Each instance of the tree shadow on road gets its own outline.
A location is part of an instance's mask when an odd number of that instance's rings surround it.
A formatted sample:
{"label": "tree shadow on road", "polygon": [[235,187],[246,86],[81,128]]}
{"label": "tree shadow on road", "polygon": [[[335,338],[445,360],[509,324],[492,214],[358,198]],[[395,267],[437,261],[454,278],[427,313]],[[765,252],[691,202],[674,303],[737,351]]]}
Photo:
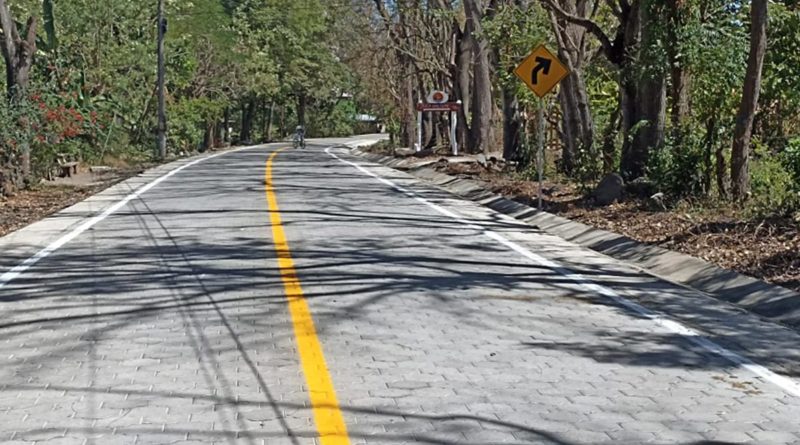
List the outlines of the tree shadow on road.
{"label": "tree shadow on road", "polygon": [[[156,188],[63,249],[52,254],[0,292],[0,353],[19,356],[5,361],[0,397],[20,391],[70,392],[202,401],[233,407],[225,430],[125,427],[127,433],[165,437],[194,436],[227,441],[314,436],[287,423],[268,433],[251,433],[238,407],[257,403],[279,420],[286,409],[303,410],[306,405],[287,403],[273,391],[269,359],[262,362],[252,354],[284,348],[292,354],[293,333],[286,312],[282,281],[275,258],[263,194],[263,179],[252,172],[250,155],[225,167],[225,180],[208,181],[220,172],[213,166],[200,167],[197,179],[187,178],[167,188]],[[557,271],[528,263],[511,251],[484,238],[481,230],[429,212],[415,200],[397,200],[397,192],[354,173],[345,174],[327,163],[312,172],[313,181],[292,174],[290,163],[275,176],[293,256],[323,342],[333,342],[343,326],[368,328],[380,324],[397,329],[393,342],[414,351],[420,337],[406,336],[421,320],[415,325],[392,319],[410,312],[442,326],[458,326],[453,338],[480,332],[507,341],[510,360],[498,363],[496,377],[522,372],[514,363],[555,353],[633,369],[731,370],[730,363],[699,349],[683,337],[651,331],[646,318],[588,291]],[[707,303],[683,289],[633,271],[582,262],[556,248],[541,253],[576,270],[586,278],[703,326],[713,342],[747,350],[747,356],[767,366],[787,366],[787,374],[796,376],[796,339],[755,318]],[[488,444],[491,440],[470,439],[464,428],[499,429],[526,443],[572,444],[564,436],[530,422],[506,422],[495,417],[440,410],[432,413],[344,403],[343,411],[377,421],[379,431],[357,431],[354,437],[392,442],[414,441],[435,444]],[[104,343],[125,347],[142,340],[141,356],[190,354],[185,361],[197,364],[206,391],[143,391],[106,384],[65,385],[51,376],[62,364],[83,361],[88,375],[114,372],[101,367],[103,356],[96,348]],[[262,399],[237,399],[236,379],[228,374],[230,364],[239,360],[257,383]],[[497,232],[531,230],[494,214],[481,224]],[[431,423],[432,431],[391,431],[388,422]],[[583,335],[593,341],[554,339],[543,326]],[[108,434],[111,428],[70,426],[79,434]],[[420,193],[432,202],[452,199],[440,191],[423,189]],[[149,330],[167,335],[148,345]],[[489,398],[493,389],[471,382]],[[465,343],[457,355],[481,347]],[[552,309],[551,318],[530,308]],[[354,336],[349,347],[358,349],[359,336]],[[615,323],[633,326],[622,331]]]}

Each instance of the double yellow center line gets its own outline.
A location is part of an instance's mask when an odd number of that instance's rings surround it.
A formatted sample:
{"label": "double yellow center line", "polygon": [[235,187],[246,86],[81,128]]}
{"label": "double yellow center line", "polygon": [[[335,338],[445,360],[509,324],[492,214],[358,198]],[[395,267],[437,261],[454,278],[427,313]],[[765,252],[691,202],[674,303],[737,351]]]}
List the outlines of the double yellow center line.
{"label": "double yellow center line", "polygon": [[310,397],[315,422],[321,445],[349,445],[350,443],[345,422],[339,406],[331,377],[328,369],[310,310],[298,278],[282,223],[272,177],[273,160],[283,150],[278,150],[270,156],[267,162],[265,175],[266,195],[275,249],[291,316],[299,355]]}

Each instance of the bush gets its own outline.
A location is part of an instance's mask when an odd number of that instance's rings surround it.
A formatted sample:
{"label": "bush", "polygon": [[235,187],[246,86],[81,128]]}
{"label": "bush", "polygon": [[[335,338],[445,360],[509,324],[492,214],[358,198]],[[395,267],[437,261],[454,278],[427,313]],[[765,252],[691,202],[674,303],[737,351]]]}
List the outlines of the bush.
{"label": "bush", "polygon": [[202,123],[199,117],[198,118],[200,105],[191,99],[179,101],[170,107],[168,140],[167,142],[168,150],[173,152],[186,151],[196,151],[204,139],[204,131],[202,127]]}
{"label": "bush", "polygon": [[648,178],[653,182],[658,190],[673,198],[681,198],[704,195],[707,191],[704,184],[704,154],[702,141],[695,135],[687,131],[681,138],[679,144],[674,136],[667,138],[664,146],[653,151],[648,162],[647,173]]}
{"label": "bush", "polygon": [[352,101],[342,101],[335,104],[332,108],[328,110],[317,108],[308,117],[307,126],[307,130],[310,137],[336,137],[349,135],[353,133],[355,121],[356,109]]}
{"label": "bush", "polygon": [[748,205],[748,210],[757,215],[761,216],[772,215],[785,216],[800,208],[800,195],[795,176],[795,172],[790,171],[782,160],[773,156],[767,156],[753,161],[751,168],[751,198]]}
{"label": "bush", "polygon": [[796,188],[800,190],[800,138],[796,138],[789,141],[782,158],[784,166],[793,176]]}

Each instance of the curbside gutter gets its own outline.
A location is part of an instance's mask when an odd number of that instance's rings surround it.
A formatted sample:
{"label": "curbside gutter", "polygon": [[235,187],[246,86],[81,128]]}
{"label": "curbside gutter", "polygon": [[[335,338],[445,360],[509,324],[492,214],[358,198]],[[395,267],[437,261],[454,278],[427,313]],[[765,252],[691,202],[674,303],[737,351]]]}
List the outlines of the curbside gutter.
{"label": "curbside gutter", "polygon": [[723,301],[734,304],[765,319],[800,329],[800,293],[728,270],[691,256],[642,243],[625,236],[593,227],[533,208],[489,191],[478,181],[460,178],[441,173],[425,164],[419,165],[407,160],[366,152],[358,148],[352,148],[351,153],[370,161],[403,171],[460,197],[473,201],[566,240],[627,263],[659,278],[688,287]]}

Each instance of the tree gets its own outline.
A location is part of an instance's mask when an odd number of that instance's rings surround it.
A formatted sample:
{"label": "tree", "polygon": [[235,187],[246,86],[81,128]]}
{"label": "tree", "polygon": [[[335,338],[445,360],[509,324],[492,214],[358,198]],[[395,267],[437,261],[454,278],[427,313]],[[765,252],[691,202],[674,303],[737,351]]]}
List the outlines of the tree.
{"label": "tree", "polygon": [[623,147],[620,169],[625,179],[634,179],[645,175],[645,170],[648,163],[650,152],[663,144],[664,138],[666,111],[666,87],[665,68],[661,60],[650,55],[649,51],[655,48],[658,37],[657,30],[661,17],[658,13],[657,0],[643,0],[634,3],[638,8],[638,17],[633,17],[629,26],[635,29],[634,34],[640,34],[638,61],[629,61],[622,75],[627,81],[623,86],[624,91],[622,105],[623,126],[626,138]]}
{"label": "tree", "polygon": [[[32,15],[27,22],[24,39],[20,36],[20,32],[5,1],[0,0],[0,27],[3,33],[2,51],[6,68],[6,80],[7,96],[12,108],[23,98],[28,85],[36,51],[36,39],[37,19]],[[12,156],[0,167],[0,182],[0,194],[12,192],[21,186],[23,179],[29,179],[31,171],[31,162],[30,145],[25,141],[20,141],[19,148],[21,155],[21,166],[16,166]],[[14,171],[19,167],[21,167],[21,175]],[[14,148],[8,147],[4,149],[13,152]]]}
{"label": "tree", "polygon": [[670,72],[671,122],[673,127],[678,133],[682,132],[691,113],[690,105],[691,73],[688,67],[688,59],[682,32],[685,28],[690,6],[686,0],[665,0],[666,12],[666,30],[667,38],[666,47]]}
{"label": "tree", "polygon": [[623,135],[622,157],[620,166],[621,172],[626,179],[634,179],[644,175],[650,150],[662,144],[664,135],[666,83],[663,75],[664,65],[657,65],[655,71],[639,69],[650,47],[657,43],[656,31],[660,18],[654,11],[658,3],[654,0],[622,0],[605,2],[610,5],[611,13],[616,19],[615,34],[613,39],[606,34],[602,27],[596,20],[568,12],[553,0],[540,0],[564,22],[581,26],[598,39],[602,53],[618,70],[620,104]]}
{"label": "tree", "polygon": [[[549,39],[545,28],[549,24],[547,17],[534,0],[498,0],[491,5],[491,12],[483,22],[483,34],[488,38],[493,51],[494,88],[500,92],[499,98],[502,104],[503,158],[508,161],[516,161],[520,167],[524,167],[529,158],[526,148],[524,111],[536,107],[537,103],[533,96],[513,73],[522,58],[529,54],[533,42],[540,42]],[[464,71],[469,76],[469,70]]]}
{"label": "tree", "polygon": [[[431,88],[452,90],[454,98],[462,100],[464,104],[459,121],[459,135],[469,148],[472,144],[474,132],[469,131],[468,122],[469,110],[473,110],[472,101],[473,79],[471,75],[473,61],[473,34],[455,14],[455,6],[448,0],[435,0],[422,4],[416,1],[406,0],[398,1],[374,0],[376,11],[380,19],[381,30],[390,62],[399,76],[389,76],[388,82],[392,82],[391,93],[395,100],[400,122],[400,140],[403,145],[412,146],[416,138],[416,114],[414,110],[417,101],[424,99]],[[427,114],[422,121],[424,146],[435,144],[437,135],[447,136],[445,121],[440,117],[436,119]]]}
{"label": "tree", "polygon": [[740,200],[744,199],[749,191],[749,153],[755,115],[757,110],[761,84],[763,66],[767,43],[768,0],[752,0],[750,18],[751,35],[750,48],[744,85],[742,99],[737,116],[734,134],[731,162],[731,190],[734,198]]}
{"label": "tree", "polygon": [[2,51],[6,66],[6,83],[7,93],[10,98],[23,93],[29,82],[30,74],[36,50],[36,38],[37,20],[33,16],[28,19],[25,31],[25,38],[22,38],[5,0],[0,0],[0,24],[3,34]]}
{"label": "tree", "polygon": [[[588,94],[582,69],[592,55],[587,32],[587,28],[567,20],[551,11],[552,27],[558,43],[559,56],[570,71],[570,75],[562,81],[558,96],[562,112],[562,126],[564,146],[562,152],[561,166],[566,173],[572,173],[575,166],[575,158],[580,149],[592,153],[594,142],[594,122],[591,112]],[[563,11],[572,16],[590,19],[597,13],[597,4],[588,0],[561,0],[558,4]]]}
{"label": "tree", "polygon": [[476,37],[472,43],[472,60],[473,76],[471,106],[471,112],[472,116],[469,149],[474,152],[484,152],[489,150],[493,141],[493,135],[492,122],[494,106],[493,102],[492,83],[489,42],[483,34],[481,21],[485,18],[487,6],[480,0],[464,0],[464,6],[466,13],[466,32]]}

